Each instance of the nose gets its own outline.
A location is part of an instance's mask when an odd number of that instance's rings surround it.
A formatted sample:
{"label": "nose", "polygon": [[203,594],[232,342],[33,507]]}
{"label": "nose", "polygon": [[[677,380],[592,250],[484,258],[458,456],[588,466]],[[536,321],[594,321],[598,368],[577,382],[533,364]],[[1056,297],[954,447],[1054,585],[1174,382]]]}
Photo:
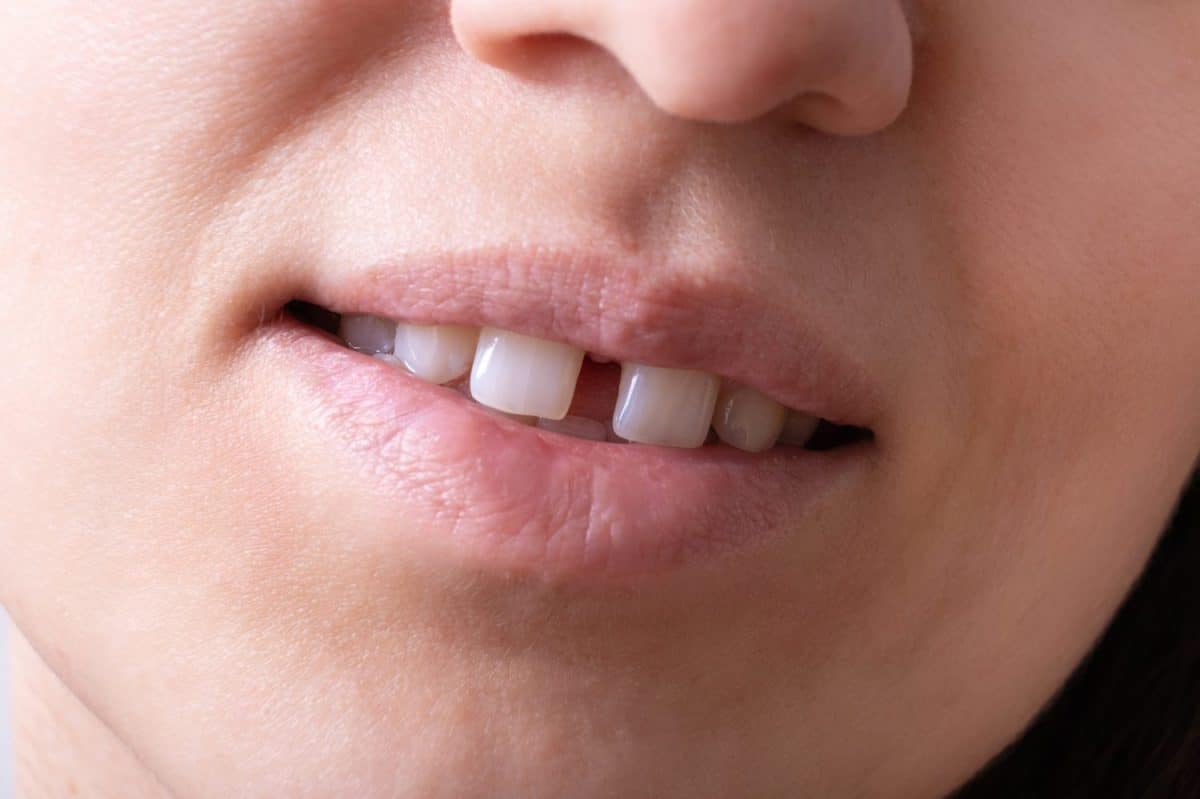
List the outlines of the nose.
{"label": "nose", "polygon": [[672,115],[701,121],[738,122],[780,112],[803,124],[832,134],[859,135],[878,131],[897,119],[907,103],[912,77],[912,41],[907,0],[452,0],[451,19],[457,40],[471,55],[495,67],[517,71],[541,59],[563,58],[564,49],[548,43],[564,35],[591,42],[606,50],[621,64],[655,105]]}

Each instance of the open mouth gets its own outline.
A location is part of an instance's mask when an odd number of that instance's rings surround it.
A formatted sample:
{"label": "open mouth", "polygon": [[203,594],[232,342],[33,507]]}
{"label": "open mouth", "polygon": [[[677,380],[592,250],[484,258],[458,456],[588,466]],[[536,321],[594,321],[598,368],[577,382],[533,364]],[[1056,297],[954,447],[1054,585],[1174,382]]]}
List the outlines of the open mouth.
{"label": "open mouth", "polygon": [[333,483],[354,509],[353,537],[377,554],[389,551],[473,572],[626,585],[778,542],[840,534],[878,472],[888,419],[885,394],[842,335],[839,318],[813,312],[812,301],[738,277],[735,265],[714,267],[697,281],[698,269],[607,254],[504,249],[411,255],[358,268],[335,263],[273,286],[259,303],[282,310],[272,322],[257,326],[252,340],[266,367],[290,382],[303,410],[299,470],[318,456],[326,495]]}
{"label": "open mouth", "polygon": [[788,407],[757,390],[704,371],[615,361],[611,357],[556,342],[490,327],[412,324],[369,314],[340,313],[301,300],[286,304],[285,312],[300,322],[338,338],[347,348],[377,359],[420,380],[452,389],[464,398],[516,421],[548,432],[596,442],[657,445],[687,449],[725,444],[748,453],[782,447],[824,451],[872,439],[870,428],[837,424]]}

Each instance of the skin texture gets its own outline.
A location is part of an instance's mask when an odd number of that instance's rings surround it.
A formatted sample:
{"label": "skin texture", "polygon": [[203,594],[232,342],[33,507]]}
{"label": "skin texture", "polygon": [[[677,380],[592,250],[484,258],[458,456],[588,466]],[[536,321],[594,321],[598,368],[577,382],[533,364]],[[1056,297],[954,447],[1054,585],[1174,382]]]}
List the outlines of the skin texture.
{"label": "skin texture", "polygon": [[[26,795],[62,795],[59,778],[130,796],[135,772],[176,796],[941,796],[1019,734],[1100,634],[1143,565],[1200,450],[1200,158],[1200,4],[1130,0],[903,5],[887,0],[760,2],[550,0],[211,2],[25,0],[0,6],[0,361],[0,442],[0,597],[28,645],[17,673],[21,739],[71,741],[61,763],[21,757]],[[376,502],[353,465],[332,448],[289,370],[259,344],[269,299],[312,272],[338,275],[337,254],[476,247],[568,237],[687,253],[737,253],[738,279],[764,291],[788,290],[843,337],[888,396],[870,472],[806,527],[741,560],[681,570],[638,591],[614,592],[478,572],[380,544],[386,528],[413,523]],[[99,745],[130,755],[97,760]]]}

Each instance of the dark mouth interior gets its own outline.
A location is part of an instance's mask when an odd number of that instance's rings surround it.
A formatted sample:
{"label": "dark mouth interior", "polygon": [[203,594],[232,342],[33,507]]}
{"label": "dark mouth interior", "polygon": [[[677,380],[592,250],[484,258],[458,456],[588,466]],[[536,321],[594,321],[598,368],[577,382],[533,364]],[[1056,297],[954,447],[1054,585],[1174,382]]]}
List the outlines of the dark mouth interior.
{"label": "dark mouth interior", "polygon": [[[824,451],[852,444],[873,439],[873,432],[867,428],[849,425],[838,425],[822,419],[808,442],[804,446],[805,450]],[[337,338],[340,318],[338,313],[314,304],[299,300],[294,300],[285,305],[284,312],[303,324],[316,328]]]}
{"label": "dark mouth interior", "polygon": [[284,313],[304,324],[324,331],[337,337],[340,320],[340,314],[317,305],[299,300],[293,300],[284,305]]}

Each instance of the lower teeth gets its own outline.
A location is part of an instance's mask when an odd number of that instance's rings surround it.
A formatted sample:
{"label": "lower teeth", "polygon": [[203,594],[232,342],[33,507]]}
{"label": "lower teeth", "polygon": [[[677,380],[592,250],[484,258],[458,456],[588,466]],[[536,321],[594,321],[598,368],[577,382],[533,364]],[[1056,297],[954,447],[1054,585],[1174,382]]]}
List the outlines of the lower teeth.
{"label": "lower teeth", "polygon": [[604,423],[596,420],[575,416],[568,416],[561,420],[538,419],[537,426],[541,429],[581,439],[593,441],[608,441],[608,431]]}

